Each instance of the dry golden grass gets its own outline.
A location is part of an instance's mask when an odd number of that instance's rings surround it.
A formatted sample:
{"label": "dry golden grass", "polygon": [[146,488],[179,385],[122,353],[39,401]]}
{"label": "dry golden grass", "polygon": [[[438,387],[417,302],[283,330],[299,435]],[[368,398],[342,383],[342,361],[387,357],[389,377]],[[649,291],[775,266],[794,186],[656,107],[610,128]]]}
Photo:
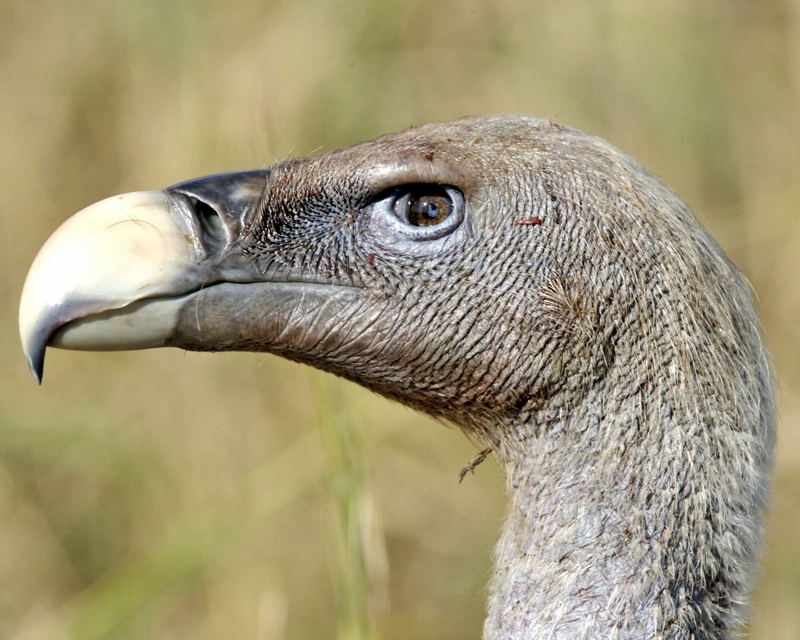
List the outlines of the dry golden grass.
{"label": "dry golden grass", "polygon": [[477,451],[462,435],[343,383],[266,355],[190,355],[170,350],[120,354],[50,353],[43,389],[28,377],[16,338],[16,306],[26,271],[39,246],[61,220],[89,203],[119,191],[156,188],[200,174],[270,165],[276,159],[344,145],[408,125],[483,112],[518,112],[554,118],[608,138],[665,178],[698,211],[756,290],[780,382],[781,432],[764,575],[756,596],[751,638],[776,640],[800,638],[800,397],[800,180],[800,3],[796,0],[547,1],[313,0],[260,2],[244,0],[123,1],[1,0],[0,5],[0,241],[0,353],[0,637],[18,639],[185,638],[478,638],[492,545],[503,509],[502,485],[491,462],[459,486],[456,473]]}

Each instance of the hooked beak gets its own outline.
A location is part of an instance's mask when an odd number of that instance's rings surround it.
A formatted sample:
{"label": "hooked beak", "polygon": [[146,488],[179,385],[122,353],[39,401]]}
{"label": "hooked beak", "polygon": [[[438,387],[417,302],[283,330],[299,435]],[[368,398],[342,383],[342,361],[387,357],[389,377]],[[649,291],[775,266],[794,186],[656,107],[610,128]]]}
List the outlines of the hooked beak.
{"label": "hooked beak", "polygon": [[89,206],[67,220],[45,243],[30,268],[20,300],[19,325],[22,347],[34,378],[41,383],[46,346],[50,345],[70,349],[97,350],[139,349],[169,345],[187,296],[218,282],[251,282],[263,277],[239,249],[243,228],[263,194],[270,171],[262,170],[211,176],[175,185],[162,191],[144,191],[115,196]]}

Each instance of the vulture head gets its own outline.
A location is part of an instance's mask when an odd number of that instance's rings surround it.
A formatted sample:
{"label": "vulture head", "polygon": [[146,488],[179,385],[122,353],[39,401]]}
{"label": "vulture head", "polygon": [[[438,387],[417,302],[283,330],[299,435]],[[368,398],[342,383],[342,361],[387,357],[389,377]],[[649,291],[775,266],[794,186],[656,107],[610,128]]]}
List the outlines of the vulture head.
{"label": "vulture head", "polygon": [[20,337],[34,377],[41,377],[46,346],[95,350],[171,346],[198,351],[267,351],[324,369],[461,428],[493,450],[508,482],[509,508],[496,553],[484,638],[731,638],[741,628],[757,560],[775,430],[770,367],[746,282],[689,210],[665,185],[607,142],[549,121],[523,117],[481,117],[415,128],[326,154],[283,162],[269,169],[204,177],[157,191],[119,195],[90,206],[65,222],[43,246],[28,275],[20,304]]}

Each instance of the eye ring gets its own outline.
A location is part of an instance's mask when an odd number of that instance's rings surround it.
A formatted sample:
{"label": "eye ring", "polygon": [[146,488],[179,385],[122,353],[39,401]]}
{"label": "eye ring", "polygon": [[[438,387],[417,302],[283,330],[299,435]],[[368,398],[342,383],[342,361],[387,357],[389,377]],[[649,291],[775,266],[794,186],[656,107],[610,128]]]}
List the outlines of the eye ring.
{"label": "eye ring", "polygon": [[418,183],[394,187],[382,198],[391,226],[408,238],[414,240],[431,240],[445,236],[457,228],[463,222],[465,206],[462,192],[456,188],[446,185],[431,183]]}

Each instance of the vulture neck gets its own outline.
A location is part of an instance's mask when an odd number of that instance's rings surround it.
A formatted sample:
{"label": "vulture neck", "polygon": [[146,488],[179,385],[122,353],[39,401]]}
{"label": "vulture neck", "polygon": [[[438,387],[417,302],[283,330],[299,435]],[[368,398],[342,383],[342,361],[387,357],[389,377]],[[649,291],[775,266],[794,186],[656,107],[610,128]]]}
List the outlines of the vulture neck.
{"label": "vulture neck", "polygon": [[665,398],[663,393],[641,393],[609,403],[609,396],[601,387],[572,407],[563,402],[561,410],[551,407],[513,429],[514,437],[495,443],[495,451],[506,474],[509,505],[497,552],[484,639],[571,639],[712,638],[728,637],[724,627],[736,618],[726,606],[727,624],[719,619],[719,599],[728,603],[725,576],[714,556],[713,544],[699,544],[703,526],[716,526],[704,519],[707,501],[715,499],[705,481],[704,465],[692,451],[692,437],[685,427],[689,412],[679,415],[668,399],[659,406],[648,406],[642,396]]}

